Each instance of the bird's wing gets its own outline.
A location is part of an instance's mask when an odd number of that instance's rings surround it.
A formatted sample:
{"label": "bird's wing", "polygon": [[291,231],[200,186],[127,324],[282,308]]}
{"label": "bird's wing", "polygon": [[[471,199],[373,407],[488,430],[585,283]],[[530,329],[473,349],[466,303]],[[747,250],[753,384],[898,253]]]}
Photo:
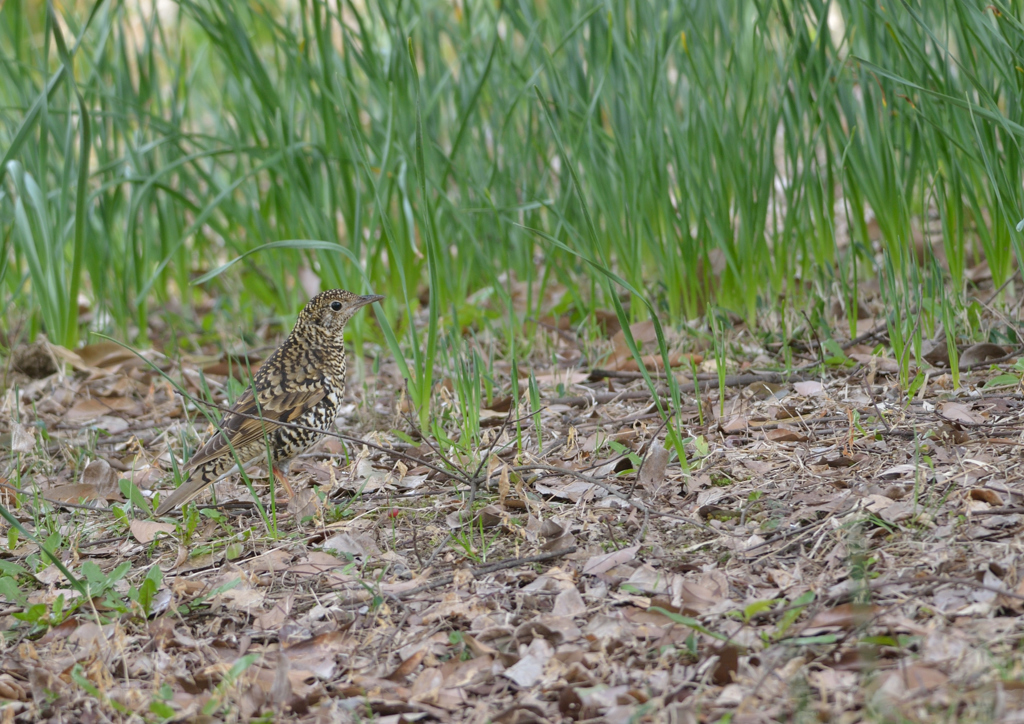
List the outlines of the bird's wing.
{"label": "bird's wing", "polygon": [[221,430],[210,438],[202,448],[195,453],[186,466],[186,470],[195,469],[219,457],[233,454],[232,450],[241,450],[253,443],[268,437],[285,423],[295,423],[326,396],[326,390],[323,384],[318,384],[309,389],[294,390],[275,394],[274,390],[262,390],[254,397],[251,387],[224,416],[220,426]]}

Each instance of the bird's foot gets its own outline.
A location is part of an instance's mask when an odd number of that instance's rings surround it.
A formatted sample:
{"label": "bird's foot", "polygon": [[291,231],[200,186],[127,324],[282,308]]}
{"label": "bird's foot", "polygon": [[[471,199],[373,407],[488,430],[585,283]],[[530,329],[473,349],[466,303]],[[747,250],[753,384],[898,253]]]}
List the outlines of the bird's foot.
{"label": "bird's foot", "polygon": [[294,497],[294,492],[285,474],[275,467],[273,467],[272,472],[274,479],[287,491],[287,498],[284,500],[289,500]]}

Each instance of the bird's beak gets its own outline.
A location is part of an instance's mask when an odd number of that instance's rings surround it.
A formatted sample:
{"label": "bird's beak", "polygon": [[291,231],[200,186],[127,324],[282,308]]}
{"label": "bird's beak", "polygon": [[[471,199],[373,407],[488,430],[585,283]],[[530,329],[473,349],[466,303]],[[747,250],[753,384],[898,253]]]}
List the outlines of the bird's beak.
{"label": "bird's beak", "polygon": [[365,306],[384,299],[384,295],[365,295],[358,298],[358,307]]}

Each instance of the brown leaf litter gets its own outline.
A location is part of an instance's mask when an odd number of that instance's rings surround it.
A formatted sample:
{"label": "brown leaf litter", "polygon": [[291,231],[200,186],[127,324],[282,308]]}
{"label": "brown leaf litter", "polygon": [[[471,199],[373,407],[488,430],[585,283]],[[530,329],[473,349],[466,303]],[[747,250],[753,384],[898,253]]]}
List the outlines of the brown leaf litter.
{"label": "brown leaf litter", "polygon": [[[1024,602],[1022,385],[984,385],[1013,366],[965,370],[955,391],[948,370],[930,369],[924,386],[910,399],[898,388],[898,362],[852,351],[853,365],[810,376],[731,369],[721,398],[716,370],[673,349],[682,404],[673,421],[683,441],[668,439],[654,396],[611,340],[606,368],[535,368],[544,408],[495,396],[475,448],[483,462],[479,478],[443,466],[458,450],[419,439],[402,414],[395,367],[357,386],[340,428],[364,437],[366,445],[327,440],[292,467],[300,495],[261,519],[244,484],[230,479],[216,486],[219,507],[178,520],[153,520],[127,497],[128,480],[146,497],[161,488],[209,427],[194,403],[178,394],[153,365],[197,396],[205,382],[222,405],[237,365],[198,358],[177,363],[151,352],[145,361],[104,345],[71,352],[42,348],[74,371],[18,380],[3,406],[4,503],[23,527],[57,547],[63,564],[81,577],[131,564],[122,580],[89,579],[93,598],[84,601],[35,543],[6,526],[0,549],[0,709],[5,721],[247,720],[258,715],[277,721],[586,721],[761,722],[814,718],[851,723],[897,716],[907,719],[1024,717],[1018,648]],[[572,336],[552,323],[551,341],[564,361],[580,358]],[[645,359],[663,407],[672,398],[662,366]],[[251,484],[269,506],[269,478],[257,472]],[[634,337],[650,355],[652,329],[636,327]],[[607,319],[608,337],[623,333]]]}

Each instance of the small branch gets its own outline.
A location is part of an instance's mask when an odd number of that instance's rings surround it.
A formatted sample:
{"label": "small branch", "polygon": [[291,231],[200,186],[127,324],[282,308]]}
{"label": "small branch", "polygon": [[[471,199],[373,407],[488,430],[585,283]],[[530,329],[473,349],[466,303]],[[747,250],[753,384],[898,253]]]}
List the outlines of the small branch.
{"label": "small branch", "polygon": [[[619,392],[596,392],[588,396],[574,396],[549,399],[549,404],[560,404],[576,406],[586,406],[592,404],[602,404],[621,400],[648,399],[653,396],[649,390],[636,390]],[[760,382],[780,383],[801,381],[805,379],[801,374],[788,375],[783,373],[768,372],[726,376],[725,387],[740,387]],[[700,379],[704,376],[699,374],[697,382],[679,383],[678,388],[680,393],[691,393],[696,391],[698,383],[702,391],[718,389],[720,383],[717,376]],[[666,388],[662,388],[657,391],[659,396],[669,399],[671,392]]]}
{"label": "small branch", "polygon": [[[575,545],[560,550],[524,557],[509,559],[480,567],[469,569],[475,579],[497,571],[528,564],[547,561],[573,553],[578,549]],[[417,587],[389,595],[392,600],[403,600],[418,594],[450,584],[454,581],[454,574],[445,574]],[[359,597],[340,602],[341,606],[365,605],[367,600]]]}
{"label": "small branch", "polygon": [[[555,466],[540,464],[529,464],[517,466],[512,470],[519,472],[534,470],[542,470],[572,476],[601,488],[614,496],[619,498],[632,507],[646,514],[672,519],[706,529],[707,526],[681,515],[654,510],[636,501],[597,478],[585,475],[579,472]],[[720,530],[715,533],[721,534]]]}
{"label": "small branch", "polygon": [[[70,510],[87,510],[95,512],[110,512],[110,508],[82,504],[78,504],[55,500],[39,494],[39,498],[46,502],[58,507],[64,508]],[[13,491],[19,494],[34,496],[35,494],[30,491],[20,489],[7,483],[0,482],[0,487]]]}

